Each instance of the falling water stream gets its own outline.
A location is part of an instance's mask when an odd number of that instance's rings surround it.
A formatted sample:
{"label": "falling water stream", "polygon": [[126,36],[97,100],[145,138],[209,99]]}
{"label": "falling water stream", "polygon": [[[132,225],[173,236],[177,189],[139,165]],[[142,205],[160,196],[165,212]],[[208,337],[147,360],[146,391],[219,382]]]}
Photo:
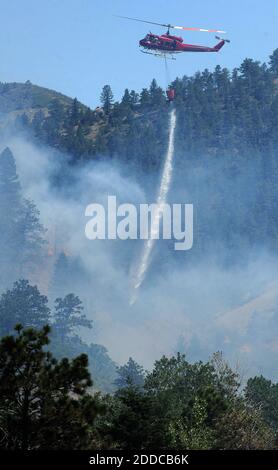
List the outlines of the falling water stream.
{"label": "falling water stream", "polygon": [[172,164],[174,153],[174,141],[176,122],[176,112],[174,107],[170,112],[169,119],[169,132],[168,147],[163,169],[159,190],[151,226],[149,236],[144,245],[142,255],[137,269],[133,278],[133,292],[131,302],[133,304],[136,300],[136,295],[134,291],[140,287],[144,279],[150,264],[151,255],[155,241],[158,237],[159,233],[160,221],[163,211],[163,206],[166,202],[171,182],[173,165]]}

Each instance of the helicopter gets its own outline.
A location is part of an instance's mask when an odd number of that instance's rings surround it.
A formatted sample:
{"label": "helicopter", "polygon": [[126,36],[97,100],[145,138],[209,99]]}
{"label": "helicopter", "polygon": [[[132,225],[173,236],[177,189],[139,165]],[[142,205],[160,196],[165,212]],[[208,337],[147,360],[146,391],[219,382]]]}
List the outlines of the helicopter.
{"label": "helicopter", "polygon": [[185,52],[218,52],[225,44],[231,42],[227,39],[224,39],[218,36],[215,36],[219,42],[213,47],[204,46],[192,44],[187,44],[183,42],[183,38],[181,37],[169,34],[171,29],[175,29],[189,31],[194,31],[214,33],[225,34],[226,32],[222,30],[197,28],[178,26],[170,24],[165,24],[123,16],[115,15],[118,17],[126,19],[155,25],[167,28],[167,32],[159,36],[150,32],[138,42],[142,52],[153,55],[157,57],[175,59],[174,54]]}

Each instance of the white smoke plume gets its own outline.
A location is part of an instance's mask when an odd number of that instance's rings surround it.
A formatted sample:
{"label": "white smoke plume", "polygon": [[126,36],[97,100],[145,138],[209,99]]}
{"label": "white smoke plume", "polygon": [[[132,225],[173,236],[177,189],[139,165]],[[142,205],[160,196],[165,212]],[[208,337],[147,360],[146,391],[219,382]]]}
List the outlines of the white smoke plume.
{"label": "white smoke plume", "polygon": [[[168,147],[163,169],[158,195],[149,237],[144,246],[138,269],[134,277],[134,283],[133,288],[137,289],[141,286],[150,263],[150,259],[154,244],[159,232],[159,227],[162,214],[162,208],[166,202],[171,182],[173,166],[174,146],[174,142],[176,123],[176,112],[174,107],[170,112],[169,119],[169,130]],[[131,299],[131,305],[135,300],[134,293]]]}
{"label": "white smoke plume", "polygon": [[[87,314],[94,323],[93,331],[83,333],[86,340],[105,344],[113,360],[123,363],[131,356],[146,367],[151,367],[152,363],[163,354],[172,354],[178,349],[185,352],[193,359],[205,359],[216,350],[222,350],[231,360],[243,362],[250,374],[263,371],[264,375],[275,376],[274,366],[277,353],[277,343],[275,327],[277,332],[278,280],[277,260],[268,255],[263,247],[250,255],[248,263],[230,268],[221,267],[219,260],[220,253],[215,253],[215,258],[205,257],[193,265],[187,263],[189,254],[185,251],[182,264],[174,262],[176,254],[168,257],[168,268],[156,270],[158,244],[153,250],[153,260],[149,274],[141,288],[138,300],[133,306],[129,306],[130,269],[142,248],[140,240],[121,241],[107,240],[88,241],[84,232],[86,221],[84,214],[86,205],[92,202],[106,203],[107,195],[116,195],[119,202],[142,203],[148,199],[143,184],[139,184],[136,177],[116,162],[94,162],[81,168],[73,168],[74,182],[63,188],[54,187],[50,181],[58,166],[66,169],[65,156],[54,153],[52,149],[39,147],[26,137],[15,135],[1,139],[0,150],[9,145],[15,157],[24,195],[34,200],[41,214],[41,221],[48,228],[50,240],[54,247],[53,262],[60,251],[65,250],[72,256],[77,256],[89,280],[89,285],[77,279],[72,286],[72,291],[80,296],[85,305]],[[186,195],[181,185],[177,187],[173,177],[171,191],[189,201],[190,189],[187,184]],[[206,191],[206,169],[201,172],[202,190]],[[167,255],[167,248],[162,240],[159,244],[159,250]],[[169,166],[164,188],[168,188],[171,172]],[[161,199],[165,198],[167,191],[162,190]]]}

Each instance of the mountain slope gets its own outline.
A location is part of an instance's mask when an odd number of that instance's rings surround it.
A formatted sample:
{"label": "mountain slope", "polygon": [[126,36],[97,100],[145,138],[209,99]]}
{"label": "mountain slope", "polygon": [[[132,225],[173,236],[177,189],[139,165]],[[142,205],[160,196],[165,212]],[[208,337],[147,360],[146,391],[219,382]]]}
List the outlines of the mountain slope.
{"label": "mountain slope", "polygon": [[[278,168],[278,97],[277,90],[278,62],[278,49],[272,54],[269,66],[246,58],[241,65],[232,71],[217,66],[213,72],[205,70],[190,77],[177,78],[173,83],[176,95],[174,104],[177,111],[177,125],[175,139],[175,162],[173,187],[179,187],[183,197],[188,193],[198,215],[195,225],[196,243],[187,258],[195,262],[195,257],[210,252],[224,254],[217,257],[228,264],[248,254],[248,250],[261,246],[277,253],[278,225],[277,188]],[[78,102],[62,95],[30,84],[1,84],[0,114],[7,116],[20,112],[15,121],[29,131],[37,141],[59,150],[69,156],[72,164],[99,159],[115,159],[138,175],[153,174],[156,178],[164,158],[167,140],[169,108],[164,92],[153,79],[149,88],[138,92],[126,90],[121,102],[112,102],[110,90],[104,87],[107,93],[102,95],[103,108],[92,110]],[[59,185],[65,182],[67,170],[62,164]]]}
{"label": "mountain slope", "polygon": [[29,81],[25,83],[0,83],[0,112],[7,113],[18,111],[28,112],[28,110],[48,109],[50,102],[54,99],[58,100],[63,105],[67,107],[71,106],[73,100],[65,95],[61,93],[40,86],[34,85]]}
{"label": "mountain slope", "polygon": [[[168,104],[164,92],[153,79],[149,88],[137,93],[133,90],[126,90],[121,101],[113,102],[111,89],[107,84],[101,96],[103,107],[92,110],[77,101],[53,91],[27,83],[23,84],[0,84],[0,112],[13,118],[21,116],[16,122],[29,129],[38,140],[70,155],[73,161],[98,158],[103,156],[117,158],[126,163],[131,163],[146,172],[159,169],[167,137]],[[271,154],[278,144],[278,96],[277,92],[278,54],[277,50],[272,54],[269,66],[246,58],[241,65],[232,71],[217,66],[213,72],[205,70],[190,77],[177,78],[172,84],[176,93],[175,104],[178,114],[178,126],[176,138],[177,153],[196,159],[205,155],[215,158],[220,158],[225,155],[232,155],[237,159],[239,155],[256,154],[267,151]]]}

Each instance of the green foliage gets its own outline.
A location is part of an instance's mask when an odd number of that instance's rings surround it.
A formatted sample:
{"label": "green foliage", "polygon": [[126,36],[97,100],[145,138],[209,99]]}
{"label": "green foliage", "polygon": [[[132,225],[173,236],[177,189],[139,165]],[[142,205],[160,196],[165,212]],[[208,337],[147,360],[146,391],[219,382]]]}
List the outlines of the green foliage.
{"label": "green foliage", "polygon": [[149,90],[145,88],[143,88],[140,95],[140,104],[143,109],[146,109],[151,106],[151,99]]}
{"label": "green foliage", "polygon": [[115,442],[116,446],[122,449],[141,449],[146,448],[146,443],[151,434],[151,426],[152,428],[151,415],[152,411],[151,406],[151,401],[149,397],[138,390],[138,388],[131,385],[118,391],[115,400],[118,401],[118,406],[115,413],[112,418],[111,428],[111,439]]}
{"label": "green foliage", "polygon": [[1,218],[0,243],[0,252],[1,272],[0,283],[1,287],[5,286],[5,281],[9,282],[11,278],[15,263],[19,254],[19,246],[22,240],[19,228],[20,224],[21,210],[21,189],[18,177],[16,171],[15,161],[12,153],[8,147],[0,155],[0,206]]}
{"label": "green foliage", "polygon": [[19,277],[28,275],[32,272],[34,274],[40,265],[44,256],[45,246],[45,242],[44,237],[46,232],[39,220],[39,212],[33,202],[22,197],[20,182],[17,175],[14,157],[10,149],[6,148],[0,155],[0,204],[1,222],[0,239],[0,261],[1,265],[0,284],[0,289],[5,288]]}
{"label": "green foliage", "polygon": [[61,341],[65,341],[67,337],[68,338],[72,337],[76,333],[76,329],[80,327],[92,328],[92,322],[88,320],[83,312],[83,306],[81,301],[78,297],[73,294],[67,294],[63,299],[58,297],[55,301],[54,321],[53,328],[55,329],[56,333]]}
{"label": "green foliage", "polygon": [[41,294],[36,286],[31,286],[27,280],[20,280],[14,283],[13,288],[4,292],[0,298],[0,337],[13,333],[15,324],[21,323],[25,328],[30,327],[38,329],[47,323],[53,325],[51,336],[51,350],[57,358],[67,357],[72,358],[85,352],[89,358],[90,362],[90,371],[95,378],[95,385],[100,390],[112,392],[115,388],[113,384],[116,377],[116,366],[109,356],[105,347],[97,344],[92,343],[89,345],[81,340],[77,333],[80,327],[91,328],[93,323],[87,319],[83,311],[83,305],[79,298],[73,294],[69,294],[62,298],[57,299],[54,310],[51,315],[47,297]]}
{"label": "green foliage", "polygon": [[258,377],[250,378],[247,383],[245,391],[246,397],[252,405],[261,410],[263,416],[265,420],[272,428],[276,434],[276,438],[278,438],[278,384],[273,383],[262,376]]}
{"label": "green foliage", "polygon": [[150,393],[155,396],[158,404],[159,414],[164,415],[164,423],[159,425],[164,427],[164,435],[168,437],[167,445],[178,448],[182,446],[189,446],[189,448],[198,448],[202,439],[205,447],[211,445],[213,441],[214,423],[225,411],[228,406],[228,399],[221,392],[215,369],[211,363],[205,363],[199,362],[192,364],[185,360],[185,356],[178,353],[177,355],[170,358],[164,357],[155,363],[153,371],[147,375],[145,383],[145,389]]}
{"label": "green foliage", "polygon": [[173,447],[178,449],[183,448],[198,450],[210,449],[214,443],[214,433],[212,428],[207,425],[207,410],[206,401],[196,396],[191,404],[190,408],[185,409],[181,417],[170,422],[169,427],[169,434]]}
{"label": "green foliage", "polygon": [[36,286],[31,286],[27,280],[19,280],[14,283],[13,288],[8,290],[1,295],[0,302],[0,335],[2,336],[13,333],[14,325],[19,323],[25,327],[30,327],[39,329],[50,321],[50,311],[47,304],[48,302],[47,297],[41,294]]}
{"label": "green foliage", "polygon": [[100,99],[101,103],[102,103],[105,114],[109,114],[112,108],[113,98],[113,94],[110,86],[109,85],[105,85],[103,88]]}
{"label": "green foliage", "polygon": [[88,363],[86,355],[80,355],[71,361],[64,359],[58,362],[54,359],[50,353],[45,351],[45,347],[48,343],[49,328],[45,327],[39,331],[28,329],[23,330],[21,326],[16,327],[17,335],[4,337],[0,343],[0,394],[1,398],[0,417],[1,448],[8,449],[34,450],[39,449],[79,449],[86,448],[90,442],[90,429],[98,412],[97,400],[86,392],[92,384],[87,367]]}
{"label": "green foliage", "polygon": [[105,448],[138,449],[256,449],[271,448],[274,444],[272,430],[264,419],[259,408],[251,407],[244,395],[239,392],[238,376],[227,364],[220,353],[216,353],[209,363],[189,363],[184,356],[179,354],[169,358],[163,357],[155,363],[153,370],[147,374],[144,389],[129,384],[118,390],[113,397],[103,397],[106,405],[106,412],[96,420],[96,431],[98,443]]}
{"label": "green foliage", "polygon": [[118,376],[115,381],[115,385],[119,388],[123,388],[129,385],[135,387],[141,388],[144,386],[144,382],[145,372],[142,366],[137,363],[130,357],[126,364],[117,368],[117,372]]}
{"label": "green foliage", "polygon": [[150,103],[151,101],[152,107],[156,106],[160,107],[161,105],[165,104],[166,98],[165,99],[165,94],[162,88],[158,86],[158,85],[155,79],[153,79],[150,86],[149,91]]}
{"label": "green foliage", "polygon": [[116,378],[116,365],[110,357],[106,348],[100,344],[92,343],[88,344],[76,335],[73,337],[68,337],[62,343],[60,338],[52,329],[51,336],[51,342],[50,347],[52,352],[58,359],[64,357],[73,358],[77,355],[84,353],[86,354],[89,360],[89,369],[94,379],[94,384],[96,389],[103,392],[112,393],[115,391],[114,382]]}
{"label": "green foliage", "polygon": [[[181,354],[170,358],[163,357],[155,363],[154,369],[147,375],[145,387],[134,385],[130,381],[113,395],[88,395],[88,389],[92,384],[88,370],[88,357],[84,353],[70,360],[63,358],[58,362],[49,351],[49,327],[44,327],[40,330],[24,329],[18,324],[15,335],[3,337],[0,343],[0,447],[6,449],[84,449],[89,448],[138,450],[165,449],[267,449],[275,447],[275,411],[277,407],[277,394],[271,393],[277,386],[262,377],[249,380],[245,394],[238,392],[238,375],[232,371],[218,352],[209,363],[188,363]],[[143,371],[135,363],[130,366],[131,359],[128,366],[122,369],[124,377],[127,369]],[[75,336],[75,343],[80,340]]]}
{"label": "green foliage", "polygon": [[263,417],[259,408],[250,407],[243,399],[239,399],[233,402],[233,407],[229,409],[229,411],[222,416],[216,424],[216,431],[217,435],[215,447],[219,449],[249,450],[268,449],[274,448],[274,434]]}
{"label": "green foliage", "polygon": [[40,213],[34,202],[27,199],[23,199],[22,210],[19,228],[20,234],[23,240],[23,244],[21,245],[22,257],[21,264],[23,272],[25,267],[25,273],[28,274],[28,272],[37,270],[41,268],[40,262],[44,259],[45,255],[46,240],[45,239],[46,230],[40,222]]}
{"label": "green foliage", "polygon": [[[70,292],[75,263],[62,254],[56,264],[52,290],[53,301],[58,296],[51,318],[46,298],[26,280],[17,281],[0,299],[0,335],[12,334],[14,325],[20,323],[39,331],[17,329],[17,334],[3,339],[0,344],[0,443],[5,448],[89,448],[94,442],[99,448],[176,449],[265,449],[277,446],[278,410],[278,385],[262,377],[250,378],[244,391],[239,390],[239,377],[217,352],[209,362],[189,362],[181,353],[169,358],[163,356],[145,376],[143,369],[131,358],[126,365],[117,368],[102,345],[84,343],[76,334],[79,327],[91,327],[79,298]],[[277,250],[277,189],[278,100],[277,93],[278,53],[276,49],[271,56],[269,66],[246,58],[239,68],[230,71],[218,65],[212,73],[207,69],[190,77],[177,78],[173,83],[176,94],[175,104],[178,115],[176,138],[176,162],[180,178],[188,189],[190,184],[182,170],[186,158],[186,170],[192,181],[192,199],[198,210],[196,233],[201,234],[199,245],[208,247],[210,242],[216,238],[227,243],[231,258],[239,232],[243,247],[256,245],[261,235]],[[103,88],[101,99],[103,108],[93,111],[78,102],[30,84],[0,84],[0,111],[5,112],[19,111],[21,125],[32,129],[37,139],[70,154],[73,161],[103,157],[120,159],[137,170],[151,172],[159,169],[167,140],[168,106],[163,91],[154,80],[140,94],[126,89],[120,102],[115,102],[109,84]],[[44,245],[44,231],[39,221],[39,214],[34,204],[23,199],[14,159],[10,150],[6,148],[0,156],[0,207],[3,223],[0,233],[1,288],[21,275],[21,271],[32,262],[32,269],[41,258]],[[113,392],[113,381],[119,389],[112,395],[101,396],[98,400],[86,394],[90,383],[85,355],[74,357],[86,351],[97,388]],[[53,324],[51,349],[61,362],[56,362],[48,351],[48,329],[39,330],[51,319]],[[205,184],[212,188],[210,199],[201,189],[204,182],[200,175],[200,167],[209,172]],[[209,229],[217,225],[217,235]]]}
{"label": "green foliage", "polygon": [[29,82],[24,83],[0,83],[0,105],[1,111],[6,112],[29,109],[31,108],[36,109],[48,107],[50,102],[54,99],[60,101],[63,106],[69,106],[72,100],[68,97],[62,94],[49,89],[34,85]]}
{"label": "green foliage", "polygon": [[[37,110],[35,117],[31,117],[28,111],[24,118],[24,126],[31,128],[39,139],[70,154],[75,161],[84,158],[89,159],[100,156],[117,157],[147,171],[158,169],[165,146],[165,128],[167,129],[167,112],[168,106],[164,92],[154,78],[149,88],[145,88],[139,93],[126,89],[120,102],[114,102],[112,90],[108,84],[104,86],[101,95],[102,108],[94,111],[87,108],[75,99],[71,100],[57,93],[29,84],[0,84],[0,110],[6,113],[18,108],[24,111],[30,108]],[[178,152],[184,155],[190,154],[192,158],[204,156],[221,158],[230,155],[235,159],[240,154],[256,154],[265,155],[275,151],[277,140],[277,81],[277,49],[270,57],[269,67],[251,59],[245,59],[241,65],[232,71],[217,66],[213,72],[205,70],[190,77],[177,78],[172,84],[176,93],[175,104],[179,113],[178,126],[176,138]],[[14,101],[16,96],[19,104],[17,108]],[[151,143],[147,149],[146,142]]]}
{"label": "green foliage", "polygon": [[270,64],[271,70],[277,78],[278,74],[278,48],[276,49],[275,49],[273,53],[270,57]]}
{"label": "green foliage", "polygon": [[77,98],[74,98],[69,113],[69,125],[72,126],[78,125],[80,120],[80,110]]}

